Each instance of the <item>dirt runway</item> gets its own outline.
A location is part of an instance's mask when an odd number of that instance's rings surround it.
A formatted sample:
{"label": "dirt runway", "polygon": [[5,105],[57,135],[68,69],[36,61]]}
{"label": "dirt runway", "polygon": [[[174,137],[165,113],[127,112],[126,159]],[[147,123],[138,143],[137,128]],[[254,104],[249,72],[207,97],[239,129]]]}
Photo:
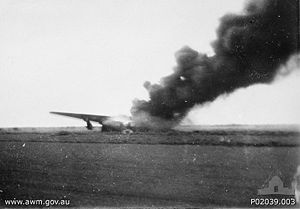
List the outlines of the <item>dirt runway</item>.
{"label": "dirt runway", "polygon": [[[46,135],[40,134],[37,142],[20,137],[19,140],[8,134],[0,137],[0,176],[1,201],[0,205],[4,205],[4,199],[69,199],[72,206],[110,206],[114,207],[127,206],[181,206],[186,207],[199,206],[220,206],[249,207],[251,198],[257,197],[257,190],[265,185],[272,175],[279,175],[286,186],[290,187],[293,180],[293,176],[300,162],[300,146],[234,146],[190,144],[147,144],[125,143],[77,143],[70,138],[67,143],[57,142],[50,142],[46,140]],[[101,138],[101,132],[97,136]],[[72,135],[61,137],[72,137]]]}

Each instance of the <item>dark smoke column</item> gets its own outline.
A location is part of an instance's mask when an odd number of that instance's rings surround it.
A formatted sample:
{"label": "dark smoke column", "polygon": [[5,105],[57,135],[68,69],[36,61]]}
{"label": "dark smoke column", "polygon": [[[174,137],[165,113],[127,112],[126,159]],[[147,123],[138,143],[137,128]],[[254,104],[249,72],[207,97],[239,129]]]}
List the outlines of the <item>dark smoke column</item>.
{"label": "dark smoke column", "polygon": [[217,31],[217,39],[212,45],[216,55],[209,57],[205,54],[202,54],[188,47],[184,47],[175,54],[177,62],[174,73],[163,78],[159,84],[151,84],[147,81],[144,85],[148,91],[150,96],[150,101],[138,100],[135,101],[131,110],[133,117],[139,118],[139,115],[146,115],[148,122],[156,123],[158,121],[169,121],[175,123],[180,121],[195,104],[201,104],[212,101],[222,94],[228,94],[239,88],[258,83],[268,83],[272,82],[280,66],[286,63],[290,56],[299,52],[299,37],[298,33],[299,29],[299,0],[259,0],[252,1],[247,5],[243,14],[239,15],[228,14],[221,18],[221,22]]}

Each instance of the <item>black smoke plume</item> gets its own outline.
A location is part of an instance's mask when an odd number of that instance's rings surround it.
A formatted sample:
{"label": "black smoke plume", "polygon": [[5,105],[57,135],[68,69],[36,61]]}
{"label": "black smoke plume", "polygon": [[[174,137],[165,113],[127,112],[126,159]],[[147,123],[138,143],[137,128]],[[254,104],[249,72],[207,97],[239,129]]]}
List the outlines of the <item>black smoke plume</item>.
{"label": "black smoke plume", "polygon": [[200,53],[188,47],[184,47],[175,54],[177,64],[172,74],[161,79],[160,84],[152,84],[147,81],[144,85],[149,93],[150,101],[138,100],[135,101],[131,110],[133,117],[139,118],[140,115],[149,117],[147,119],[154,123],[164,121],[179,122],[195,104],[201,104],[215,100],[220,95],[230,93],[239,88],[259,83],[268,83],[272,82],[277,73],[280,66],[286,63],[290,56],[299,52],[299,0],[257,0],[248,3],[243,13],[238,15],[228,14],[222,17],[217,32],[217,40],[212,43],[215,54],[212,56]]}

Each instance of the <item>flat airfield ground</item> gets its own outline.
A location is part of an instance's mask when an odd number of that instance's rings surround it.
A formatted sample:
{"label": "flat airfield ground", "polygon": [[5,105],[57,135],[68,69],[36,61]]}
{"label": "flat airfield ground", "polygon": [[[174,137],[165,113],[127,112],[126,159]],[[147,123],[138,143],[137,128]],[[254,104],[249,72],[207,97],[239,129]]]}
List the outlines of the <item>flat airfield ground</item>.
{"label": "flat airfield ground", "polygon": [[156,131],[141,132],[125,135],[117,132],[107,133],[68,129],[45,130],[41,129],[1,129],[0,134],[0,206],[5,206],[4,200],[13,199],[54,199],[58,200],[65,199],[69,200],[72,207],[124,207],[128,206],[199,207],[250,207],[250,198],[257,198],[257,190],[266,186],[271,177],[275,175],[280,176],[286,187],[291,187],[294,175],[300,163],[300,135],[298,130],[277,128],[268,129],[262,128],[244,128],[236,127],[206,128],[193,131],[186,127],[180,131]]}

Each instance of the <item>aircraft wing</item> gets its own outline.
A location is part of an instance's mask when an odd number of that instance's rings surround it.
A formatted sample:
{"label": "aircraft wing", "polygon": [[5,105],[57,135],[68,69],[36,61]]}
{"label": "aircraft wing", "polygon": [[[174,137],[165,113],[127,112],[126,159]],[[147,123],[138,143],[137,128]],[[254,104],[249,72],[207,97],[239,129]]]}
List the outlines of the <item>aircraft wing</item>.
{"label": "aircraft wing", "polygon": [[110,118],[110,116],[97,115],[83,114],[72,113],[60,112],[50,112],[50,113],[64,116],[76,118],[81,119],[87,122],[90,121],[92,121],[97,122],[102,124],[104,121]]}

